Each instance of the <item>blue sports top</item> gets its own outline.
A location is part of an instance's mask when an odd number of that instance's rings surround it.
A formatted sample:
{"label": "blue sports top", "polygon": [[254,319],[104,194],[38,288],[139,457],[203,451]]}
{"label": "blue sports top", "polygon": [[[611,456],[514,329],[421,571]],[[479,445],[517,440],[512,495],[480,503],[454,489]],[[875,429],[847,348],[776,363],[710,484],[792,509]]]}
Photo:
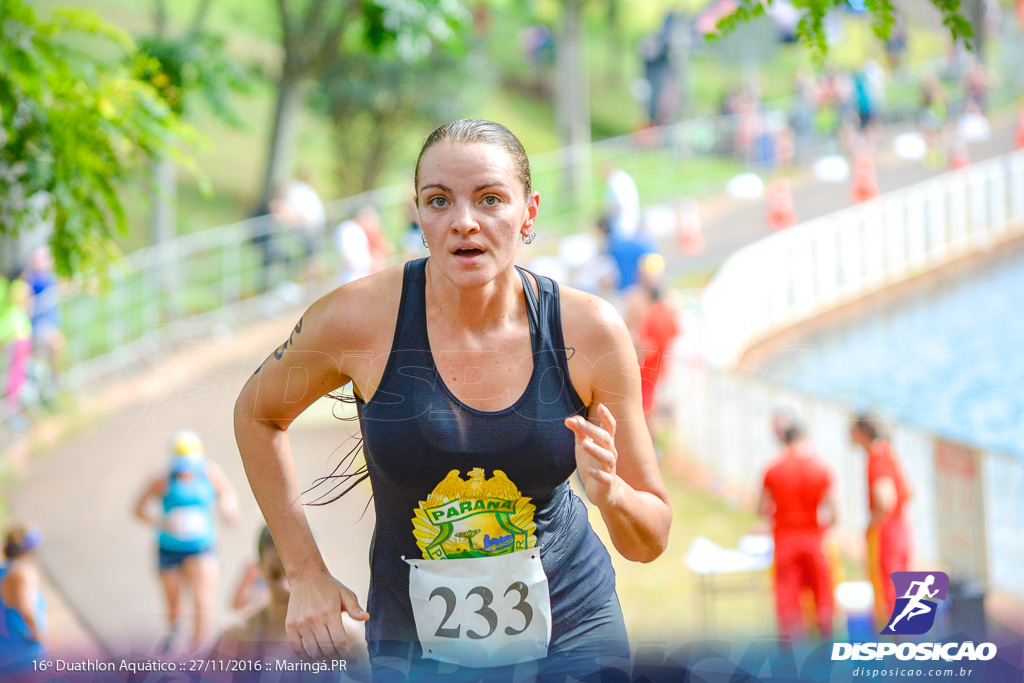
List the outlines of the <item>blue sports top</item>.
{"label": "blue sports top", "polygon": [[[39,642],[28,638],[29,628],[19,611],[5,604],[0,598],[0,673],[11,673],[22,668],[29,669],[32,661],[42,653],[42,647]],[[38,630],[46,631],[46,601],[42,591],[37,591],[33,601],[33,610]],[[0,583],[6,575],[8,567],[0,567]]]}
{"label": "blue sports top", "polygon": [[206,472],[205,467],[195,469],[190,479],[173,475],[168,478],[167,488],[162,500],[164,515],[168,528],[162,529],[158,534],[158,544],[160,549],[173,552],[196,553],[204,551],[212,546],[216,539],[213,511],[217,496],[216,491]]}
{"label": "blue sports top", "polygon": [[[402,558],[450,559],[497,555],[539,546],[542,565],[549,580],[553,640],[604,605],[615,592],[614,573],[607,550],[591,528],[585,506],[571,490],[568,480],[575,469],[574,435],[562,422],[568,416],[585,414],[586,408],[570,381],[561,324],[558,285],[551,279],[538,275],[539,299],[523,270],[518,268],[523,281],[533,348],[533,372],[523,395],[506,409],[492,412],[476,410],[459,402],[437,372],[428,339],[425,315],[425,258],[406,263],[400,305],[393,343],[380,383],[368,403],[356,398],[366,461],[374,496],[376,526],[370,550],[371,579],[367,604],[369,642],[417,642],[409,591],[409,566]],[[502,513],[475,515],[470,529],[430,517],[425,509],[455,499],[506,510]]]}

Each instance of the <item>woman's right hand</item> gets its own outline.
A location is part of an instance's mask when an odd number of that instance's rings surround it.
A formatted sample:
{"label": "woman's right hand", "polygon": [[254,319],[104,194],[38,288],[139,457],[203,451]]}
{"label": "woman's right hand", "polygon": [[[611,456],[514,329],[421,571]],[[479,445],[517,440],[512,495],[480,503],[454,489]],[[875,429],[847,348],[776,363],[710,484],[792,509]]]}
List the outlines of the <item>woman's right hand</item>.
{"label": "woman's right hand", "polygon": [[327,569],[309,570],[301,576],[290,579],[290,595],[286,623],[286,630],[293,649],[297,655],[317,659],[345,656],[350,646],[342,620],[342,613],[347,612],[356,621],[365,621],[370,617],[361,607],[355,594],[331,576]]}

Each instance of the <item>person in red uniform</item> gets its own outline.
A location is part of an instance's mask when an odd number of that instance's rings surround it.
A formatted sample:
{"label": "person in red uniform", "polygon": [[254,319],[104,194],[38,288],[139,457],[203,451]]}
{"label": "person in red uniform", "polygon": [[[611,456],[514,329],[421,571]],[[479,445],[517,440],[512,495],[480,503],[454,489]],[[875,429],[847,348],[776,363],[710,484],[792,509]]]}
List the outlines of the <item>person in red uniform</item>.
{"label": "person in red uniform", "polygon": [[814,444],[806,438],[802,428],[789,413],[776,413],[772,420],[776,435],[786,445],[766,469],[759,506],[760,515],[772,518],[774,524],[776,608],[780,635],[793,637],[805,633],[801,594],[808,592],[814,596],[814,615],[819,637],[826,639],[831,638],[834,609],[834,603],[830,570],[822,545],[824,531],[836,521],[835,507],[832,497],[832,474],[819,458]]}
{"label": "person in red uniform", "polygon": [[875,592],[875,610],[876,622],[884,627],[892,615],[896,599],[895,588],[890,578],[890,573],[908,570],[910,551],[910,534],[905,512],[911,492],[902,468],[887,440],[880,437],[876,421],[866,415],[858,415],[851,424],[851,440],[863,448],[867,455],[868,498],[870,518],[866,534],[868,573]]}

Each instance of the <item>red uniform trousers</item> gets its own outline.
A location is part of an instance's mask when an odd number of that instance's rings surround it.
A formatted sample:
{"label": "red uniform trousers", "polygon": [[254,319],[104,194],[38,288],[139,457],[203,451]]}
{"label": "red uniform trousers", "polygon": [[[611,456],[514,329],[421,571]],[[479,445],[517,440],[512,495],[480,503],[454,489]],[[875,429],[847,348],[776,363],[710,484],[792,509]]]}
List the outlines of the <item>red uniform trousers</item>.
{"label": "red uniform trousers", "polygon": [[908,570],[910,550],[909,531],[905,522],[900,518],[884,520],[875,526],[869,526],[866,534],[868,571],[875,595],[875,617],[879,629],[884,628],[892,617],[896,599],[895,588],[889,574],[895,572]]}
{"label": "red uniform trousers", "polygon": [[804,612],[801,605],[801,594],[807,589],[813,594],[815,607],[814,614],[820,637],[831,638],[834,609],[833,591],[830,568],[822,548],[822,540],[819,535],[811,533],[777,535],[775,542],[775,580],[776,608],[780,635],[790,636],[803,632]]}

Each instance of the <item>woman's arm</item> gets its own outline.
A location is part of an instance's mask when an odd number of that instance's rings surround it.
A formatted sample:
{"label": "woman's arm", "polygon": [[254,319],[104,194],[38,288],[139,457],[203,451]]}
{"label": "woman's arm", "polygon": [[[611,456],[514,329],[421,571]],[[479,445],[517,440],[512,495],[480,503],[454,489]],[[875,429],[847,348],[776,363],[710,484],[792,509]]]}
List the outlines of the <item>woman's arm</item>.
{"label": "woman's arm", "polygon": [[344,350],[338,350],[337,340],[345,335],[344,325],[354,323],[359,307],[346,292],[351,287],[343,287],[320,299],[303,315],[287,340],[263,364],[247,382],[236,402],[234,416],[236,439],[249,483],[274,538],[291,587],[286,628],[295,653],[318,657],[342,654],[347,644],[341,616],[344,610],[359,621],[368,618],[354,594],[331,576],[315,542],[303,509],[286,430],[294,419],[317,399],[350,381],[343,366]]}
{"label": "woman's arm", "polygon": [[155,526],[161,526],[163,522],[162,517],[158,514],[154,514],[149,501],[159,498],[164,495],[166,483],[164,477],[156,477],[149,484],[137,500],[136,504],[133,511],[136,518],[148,524]]}
{"label": "woman's arm", "polygon": [[43,642],[46,635],[42,630],[36,619],[35,606],[35,597],[39,587],[38,577],[34,571],[12,571],[4,581],[4,600],[21,615],[29,630],[28,638],[36,642]]}
{"label": "woman's arm", "polygon": [[666,548],[672,514],[642,410],[640,377],[637,356],[624,322],[606,301],[567,290],[571,295],[562,299],[578,311],[562,315],[582,324],[571,340],[581,357],[576,367],[589,366],[589,383],[588,421],[578,417],[568,418],[565,425],[575,433],[577,466],[589,500],[598,507],[608,527],[614,547],[627,559],[643,562],[655,560]]}
{"label": "woman's arm", "polygon": [[215,462],[207,461],[207,475],[216,492],[217,498],[217,503],[222,515],[229,524],[236,524],[240,518],[240,514],[237,494],[224,472]]}
{"label": "woman's arm", "polygon": [[239,583],[234,594],[231,605],[232,609],[239,610],[252,606],[256,599],[261,596],[256,595],[257,592],[255,587],[262,575],[262,571],[256,561],[247,566]]}

